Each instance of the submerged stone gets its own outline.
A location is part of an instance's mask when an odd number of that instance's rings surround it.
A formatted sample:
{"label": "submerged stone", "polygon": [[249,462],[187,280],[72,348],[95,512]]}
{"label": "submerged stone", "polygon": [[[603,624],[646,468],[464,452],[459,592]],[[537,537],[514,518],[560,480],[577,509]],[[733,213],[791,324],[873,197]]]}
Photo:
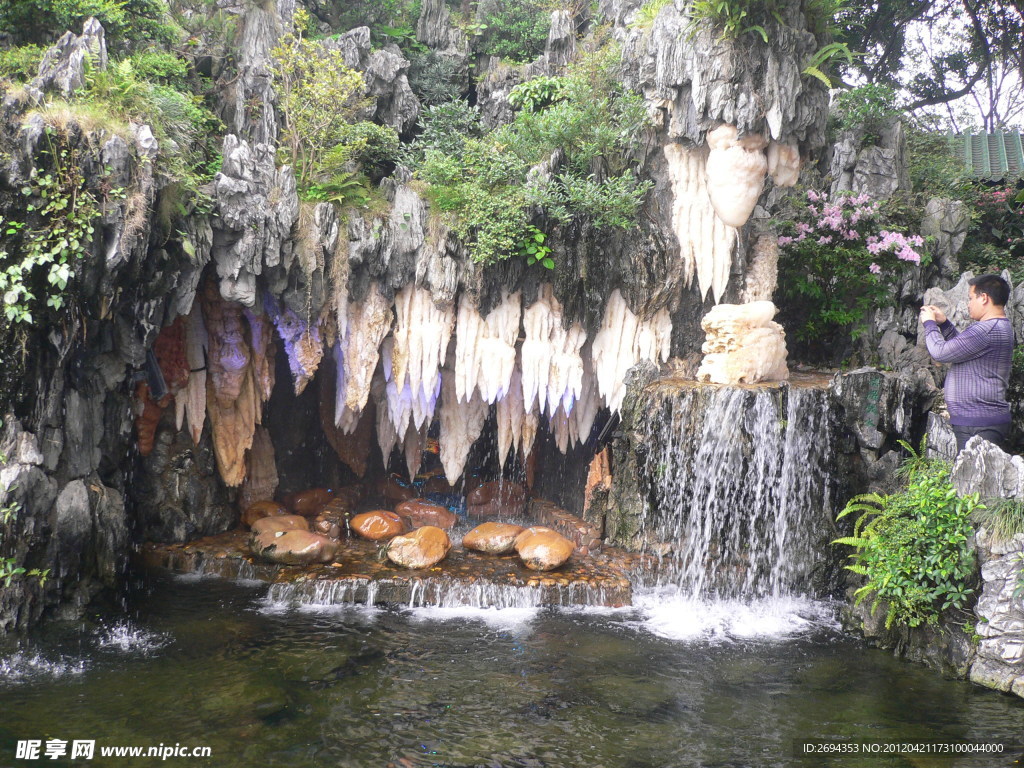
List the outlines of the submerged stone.
{"label": "submerged stone", "polygon": [[514,544],[516,550],[526,567],[532,570],[545,571],[556,569],[567,561],[574,551],[574,545],[571,541],[552,529],[542,526],[533,526],[521,532],[516,538]]}
{"label": "submerged stone", "polygon": [[354,516],[350,522],[351,529],[362,537],[374,541],[379,541],[403,533],[407,527],[401,517],[389,510],[374,510]]}
{"label": "submerged stone", "polygon": [[465,548],[489,554],[506,554],[513,551],[516,537],[524,530],[522,526],[497,522],[486,522],[474,528],[464,536],[462,543]]}
{"label": "submerged stone", "polygon": [[451,542],[446,532],[440,528],[428,525],[417,529],[410,534],[395,537],[390,544],[387,551],[387,558],[399,566],[412,569],[419,569],[431,567],[443,559],[451,548]]}
{"label": "submerged stone", "polygon": [[395,509],[396,514],[407,520],[412,528],[416,528],[424,526],[434,526],[448,530],[454,527],[458,521],[458,517],[446,507],[419,499],[415,499],[399,503]]}
{"label": "submerged stone", "polygon": [[334,559],[337,552],[337,542],[318,534],[300,530],[278,532],[267,532],[253,537],[252,548],[254,553],[267,560],[278,563],[290,565],[302,565],[316,563],[327,563]]}
{"label": "submerged stone", "polygon": [[484,483],[467,494],[467,510],[470,517],[485,518],[501,516],[516,517],[521,516],[525,510],[527,491],[522,485],[513,482],[497,480]]}
{"label": "submerged stone", "polygon": [[325,488],[316,488],[288,495],[284,499],[284,504],[295,513],[308,517],[314,517],[334,498],[335,494],[333,490]]}
{"label": "submerged stone", "polygon": [[244,525],[251,528],[255,522],[267,517],[277,517],[290,515],[290,511],[282,505],[273,501],[267,500],[253,503],[246,509],[242,516],[241,521]]}
{"label": "submerged stone", "polygon": [[294,530],[298,530],[309,531],[309,525],[305,517],[297,515],[284,515],[280,516],[266,517],[253,523],[252,528],[253,536],[259,536],[265,533],[273,533]]}

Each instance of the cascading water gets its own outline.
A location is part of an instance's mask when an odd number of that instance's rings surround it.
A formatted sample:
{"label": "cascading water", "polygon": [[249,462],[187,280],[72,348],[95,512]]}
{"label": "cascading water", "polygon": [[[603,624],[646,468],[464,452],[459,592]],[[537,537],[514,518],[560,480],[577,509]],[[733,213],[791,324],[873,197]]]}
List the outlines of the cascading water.
{"label": "cascading water", "polygon": [[743,388],[696,385],[668,390],[657,396],[643,423],[650,452],[643,463],[641,485],[649,502],[642,536],[661,555],[657,586],[674,588],[680,596],[702,600],[777,597],[807,594],[823,524],[831,513],[832,487],[830,476],[833,436],[826,390],[783,385],[777,387]]}

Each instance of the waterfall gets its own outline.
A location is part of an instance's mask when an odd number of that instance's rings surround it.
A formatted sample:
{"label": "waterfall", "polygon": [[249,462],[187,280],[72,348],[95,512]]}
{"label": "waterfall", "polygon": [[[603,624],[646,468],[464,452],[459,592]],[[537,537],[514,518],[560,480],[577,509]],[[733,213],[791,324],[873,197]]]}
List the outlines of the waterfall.
{"label": "waterfall", "polygon": [[829,538],[823,522],[831,515],[832,488],[829,470],[834,439],[826,390],[790,386],[747,388],[694,385],[665,391],[653,401],[642,426],[650,450],[641,465],[641,486],[647,498],[643,537],[659,553],[658,586],[673,586],[682,596],[703,599],[779,597],[809,592],[811,570],[822,539]]}

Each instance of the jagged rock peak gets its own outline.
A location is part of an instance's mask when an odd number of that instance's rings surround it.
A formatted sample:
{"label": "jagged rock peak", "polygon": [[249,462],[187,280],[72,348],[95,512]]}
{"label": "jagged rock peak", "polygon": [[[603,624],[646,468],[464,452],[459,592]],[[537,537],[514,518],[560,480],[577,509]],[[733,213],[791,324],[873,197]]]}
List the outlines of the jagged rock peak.
{"label": "jagged rock peak", "polygon": [[29,94],[37,101],[41,101],[43,93],[54,88],[65,98],[70,98],[73,93],[85,85],[85,69],[87,60],[92,59],[92,67],[101,70],[107,68],[108,60],[104,29],[97,19],[91,17],[85,22],[81,36],[68,31],[47,51],[40,65],[37,77],[33,79],[28,87]]}

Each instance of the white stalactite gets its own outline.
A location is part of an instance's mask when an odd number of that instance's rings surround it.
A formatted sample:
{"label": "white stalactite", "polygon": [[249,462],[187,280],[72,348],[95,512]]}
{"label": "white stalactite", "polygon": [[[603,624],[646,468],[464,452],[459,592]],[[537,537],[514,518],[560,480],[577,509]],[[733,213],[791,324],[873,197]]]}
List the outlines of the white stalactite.
{"label": "white stalactite", "polygon": [[346,417],[346,410],[358,414],[363,410],[369,395],[372,378],[379,358],[379,347],[390,329],[393,317],[391,308],[381,292],[380,288],[375,282],[370,287],[364,300],[360,302],[339,302],[339,308],[345,303],[345,321],[339,320],[339,337],[337,349],[338,379],[336,395],[335,421],[340,427],[344,419],[347,425],[351,423],[351,417]]}
{"label": "white stalactite", "polygon": [[667,310],[661,309],[650,321],[643,321],[630,311],[620,293],[617,289],[608,300],[600,329],[593,343],[592,351],[594,372],[596,377],[598,391],[607,407],[614,412],[619,411],[625,392],[624,377],[629,368],[641,360],[664,362],[668,359],[671,334],[671,321]]}
{"label": "white stalactite", "polygon": [[[390,358],[389,390],[389,402],[392,406],[391,417],[401,433],[400,416],[408,406],[417,429],[429,424],[433,416],[440,383],[440,368],[445,359],[455,320],[454,308],[437,309],[429,291],[410,285],[395,296],[396,321]],[[385,361],[386,373],[389,367]]]}
{"label": "white stalactite", "polygon": [[744,289],[741,293],[741,303],[748,303],[758,301],[770,301],[776,289],[778,273],[778,260],[779,254],[777,236],[765,232],[757,237],[751,249],[752,255],[745,279]]}
{"label": "white stalactite", "polygon": [[463,473],[470,449],[473,444],[480,435],[489,410],[487,403],[476,392],[468,403],[460,403],[458,399],[453,374],[445,370],[441,389],[440,432],[439,439],[440,457],[448,482],[453,485]]}
{"label": "white stalactite", "polygon": [[680,248],[686,282],[689,287],[696,275],[701,296],[705,297],[710,290],[716,302],[720,300],[727,286],[737,234],[736,229],[721,220],[712,206],[707,187],[706,149],[687,149],[678,144],[670,143],[664,147],[673,197],[672,223]]}
{"label": "white stalactite", "polygon": [[404,446],[404,450],[409,480],[414,480],[419,471],[422,459],[422,453],[426,445],[426,428],[418,429],[411,426],[405,433]]}
{"label": "white stalactite", "polygon": [[707,134],[707,142],[710,149],[706,165],[708,192],[711,203],[719,217],[728,225],[738,228],[744,226],[753,210],[762,191],[765,176],[768,169],[768,162],[764,152],[767,142],[761,135],[749,135],[738,140],[736,127],[724,124]]}
{"label": "white stalactite", "polygon": [[391,455],[398,441],[398,434],[390,418],[385,392],[386,384],[382,375],[378,374],[374,377],[372,385],[372,392],[376,407],[376,428],[378,444],[382,454],[383,466],[387,469]]}
{"label": "white stalactite", "polygon": [[782,187],[792,187],[798,182],[801,168],[801,160],[798,147],[794,145],[773,141],[769,145],[766,152],[767,170],[776,185]]}
{"label": "white stalactite", "polygon": [[497,402],[496,411],[498,450],[499,465],[503,468],[510,450],[517,450],[522,442],[522,433],[525,414],[522,387],[522,378],[520,368],[515,366],[507,394]]}
{"label": "white stalactite", "polygon": [[207,395],[206,380],[206,351],[208,347],[208,337],[202,313],[200,301],[195,301],[189,314],[186,318],[185,330],[186,338],[186,356],[190,371],[184,394],[178,395],[185,403],[185,409],[188,421],[190,434],[195,445],[199,444],[206,417],[206,399]]}
{"label": "white stalactite", "polygon": [[458,397],[461,402],[467,402],[476,387],[486,402],[493,403],[508,391],[516,359],[515,345],[519,334],[521,313],[521,300],[518,292],[514,294],[505,293],[501,304],[489,313],[486,318],[482,318],[468,297],[464,296],[460,302],[456,337],[455,384]]}
{"label": "white stalactite", "polygon": [[562,309],[549,283],[541,286],[537,301],[524,311],[525,338],[521,351],[522,382],[524,402],[527,410],[551,413],[564,401],[570,410],[581,392],[583,365],[580,350],[587,339],[583,327],[576,323],[565,331],[562,322]]}

